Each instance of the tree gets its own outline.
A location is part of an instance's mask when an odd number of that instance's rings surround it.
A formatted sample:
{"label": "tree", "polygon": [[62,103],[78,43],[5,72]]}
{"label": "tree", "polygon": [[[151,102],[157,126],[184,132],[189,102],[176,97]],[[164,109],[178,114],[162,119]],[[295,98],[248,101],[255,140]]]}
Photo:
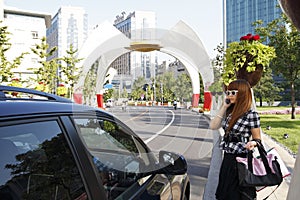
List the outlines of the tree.
{"label": "tree", "polygon": [[265,41],[268,41],[270,46],[272,46],[275,48],[277,57],[272,61],[271,67],[275,75],[280,75],[284,77],[289,82],[291,94],[291,104],[292,108],[291,115],[291,119],[295,119],[296,112],[295,111],[296,102],[295,99],[295,82],[299,79],[300,65],[300,34],[296,28],[286,16],[287,15],[283,14],[282,18],[276,19],[269,23],[268,23],[266,27],[262,27],[262,21],[258,21],[253,24],[256,26],[256,31],[265,37]]}
{"label": "tree", "polygon": [[112,98],[113,97],[114,89],[110,88],[112,89],[107,89],[103,95],[104,98],[104,102],[108,101],[107,100]]}
{"label": "tree", "polygon": [[145,94],[145,90],[144,92],[143,87],[146,83],[146,81],[144,77],[137,77],[139,78],[135,80],[133,84],[132,89],[131,97],[135,100],[137,100],[141,98],[142,94]]}
{"label": "tree", "polygon": [[152,97],[153,93],[151,87],[151,85],[147,84],[146,95],[146,100],[152,100]]}
{"label": "tree", "polygon": [[69,97],[72,97],[73,93],[73,88],[74,86],[77,82],[80,76],[80,71],[82,67],[78,67],[76,64],[80,62],[83,59],[81,58],[77,58],[77,55],[78,49],[74,49],[72,43],[67,51],[66,50],[67,55],[62,58],[58,59],[65,63],[65,65],[61,64],[60,66],[61,76],[61,81],[64,83],[69,85]]}
{"label": "tree", "polygon": [[262,102],[265,101],[270,105],[276,100],[274,99],[280,99],[279,93],[281,90],[274,82],[271,72],[272,71],[269,67],[264,73],[260,81],[253,89],[255,98],[259,100],[260,104],[260,106],[262,106]]}
{"label": "tree", "polygon": [[13,61],[9,61],[7,58],[6,53],[10,50],[11,46],[11,43],[9,43],[10,38],[7,36],[11,34],[7,29],[9,28],[6,26],[1,26],[2,21],[0,21],[0,66],[0,82],[10,82],[12,79],[14,75],[14,74],[12,71],[12,69],[14,69],[20,66],[21,62],[21,60],[25,57],[23,56],[29,53],[27,52],[21,53],[21,55],[17,56]]}
{"label": "tree", "polygon": [[[223,92],[223,87],[222,72],[222,68],[221,70],[220,66],[216,66],[215,64],[216,60],[212,61],[213,70],[214,76],[214,80],[213,84],[209,86],[209,91],[217,93],[219,92]],[[216,48],[222,48],[224,47],[220,45]]]}
{"label": "tree", "polygon": [[192,83],[190,78],[188,74],[182,74],[178,76],[175,87],[174,90],[175,88],[174,94],[175,92],[176,97],[181,99],[181,102],[185,102],[184,101],[191,98],[192,94]]}
{"label": "tree", "polygon": [[[175,97],[175,92],[174,94],[176,82],[173,72],[167,72],[157,77],[158,78],[156,82],[158,84],[162,84],[162,95],[160,90],[159,92],[158,90],[157,97],[163,97],[164,101],[173,101]],[[158,89],[160,86],[161,85],[158,85]]]}
{"label": "tree", "polygon": [[56,89],[58,80],[58,66],[57,59],[52,59],[49,61],[47,61],[47,58],[51,57],[57,49],[57,47],[54,47],[49,50],[49,46],[46,41],[46,37],[43,37],[40,44],[35,44],[35,45],[31,50],[34,54],[38,55],[40,59],[38,62],[40,63],[40,67],[36,68],[30,68],[31,71],[32,69],[35,75],[36,73],[36,78],[33,80],[37,83],[46,85],[45,86],[46,89],[47,87],[49,91],[45,91],[45,92],[56,93]]}
{"label": "tree", "polygon": [[84,81],[83,94],[85,102],[85,103],[89,105],[93,100],[93,98],[96,94],[95,95],[96,87],[97,73],[99,61],[96,61],[91,67],[86,76]]}
{"label": "tree", "polygon": [[126,89],[126,87],[124,87],[122,91],[121,96],[123,98],[128,98],[128,93]]}

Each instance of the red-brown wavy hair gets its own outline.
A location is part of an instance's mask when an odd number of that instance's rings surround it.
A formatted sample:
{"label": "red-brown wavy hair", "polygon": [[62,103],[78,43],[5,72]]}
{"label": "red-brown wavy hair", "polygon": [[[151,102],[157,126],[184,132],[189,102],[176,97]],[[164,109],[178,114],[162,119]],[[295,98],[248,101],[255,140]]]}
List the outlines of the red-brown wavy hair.
{"label": "red-brown wavy hair", "polygon": [[239,79],[232,82],[227,86],[227,90],[238,90],[238,92],[236,98],[236,102],[231,106],[227,109],[227,114],[231,113],[232,115],[228,128],[226,132],[228,134],[230,130],[231,130],[238,119],[248,111],[250,110],[252,103],[252,98],[251,87],[249,83],[245,80],[241,79]]}

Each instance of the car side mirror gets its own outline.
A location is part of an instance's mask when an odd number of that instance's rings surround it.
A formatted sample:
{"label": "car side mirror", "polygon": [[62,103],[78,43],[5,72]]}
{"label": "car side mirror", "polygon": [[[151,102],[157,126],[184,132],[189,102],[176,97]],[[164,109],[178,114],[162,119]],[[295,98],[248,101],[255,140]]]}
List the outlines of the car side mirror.
{"label": "car side mirror", "polygon": [[162,168],[163,172],[169,175],[181,175],[186,173],[187,171],[187,163],[184,157],[183,156],[172,152],[164,151],[160,151],[159,154],[159,163]]}

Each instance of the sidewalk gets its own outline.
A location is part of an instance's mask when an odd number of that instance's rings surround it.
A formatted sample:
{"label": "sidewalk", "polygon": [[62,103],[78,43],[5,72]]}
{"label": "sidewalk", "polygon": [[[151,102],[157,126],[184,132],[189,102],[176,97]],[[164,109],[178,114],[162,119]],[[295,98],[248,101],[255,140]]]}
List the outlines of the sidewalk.
{"label": "sidewalk", "polygon": [[[204,191],[203,200],[215,200],[215,193],[218,181],[219,171],[222,160],[222,152],[219,148],[218,144],[219,144],[221,138],[221,134],[223,134],[223,129],[217,130],[212,130],[214,141],[214,145],[212,151],[212,155],[211,164],[208,176],[208,180]],[[278,153],[292,174],[295,163],[295,158],[283,147],[272,139],[267,135],[263,133],[262,136],[262,140],[264,145],[267,149],[273,147],[275,147]],[[287,199],[287,195],[288,193],[290,181],[292,176],[287,176],[281,184],[271,196],[267,200],[283,200]],[[257,199],[260,200],[268,196],[273,191],[276,186],[268,187],[258,192],[257,193]]]}
{"label": "sidewalk", "polygon": [[[262,134],[262,140],[267,148],[274,147],[275,147],[282,160],[283,160],[290,172],[292,173],[294,168],[295,162],[296,159],[285,149],[267,135],[266,134]],[[269,200],[282,200],[287,199],[287,196],[291,179],[291,175],[287,177],[286,177],[279,187],[276,190],[268,199]],[[272,191],[277,187],[275,186],[271,187],[268,187],[257,193],[257,198],[258,200],[262,199],[272,193]]]}

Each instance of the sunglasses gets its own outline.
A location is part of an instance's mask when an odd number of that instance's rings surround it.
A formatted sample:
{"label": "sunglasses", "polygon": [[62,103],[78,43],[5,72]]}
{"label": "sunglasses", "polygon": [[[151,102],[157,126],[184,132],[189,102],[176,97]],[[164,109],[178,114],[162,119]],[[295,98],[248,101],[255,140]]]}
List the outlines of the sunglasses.
{"label": "sunglasses", "polygon": [[226,93],[227,97],[228,96],[232,95],[233,96],[237,95],[238,91],[239,90],[227,90]]}

